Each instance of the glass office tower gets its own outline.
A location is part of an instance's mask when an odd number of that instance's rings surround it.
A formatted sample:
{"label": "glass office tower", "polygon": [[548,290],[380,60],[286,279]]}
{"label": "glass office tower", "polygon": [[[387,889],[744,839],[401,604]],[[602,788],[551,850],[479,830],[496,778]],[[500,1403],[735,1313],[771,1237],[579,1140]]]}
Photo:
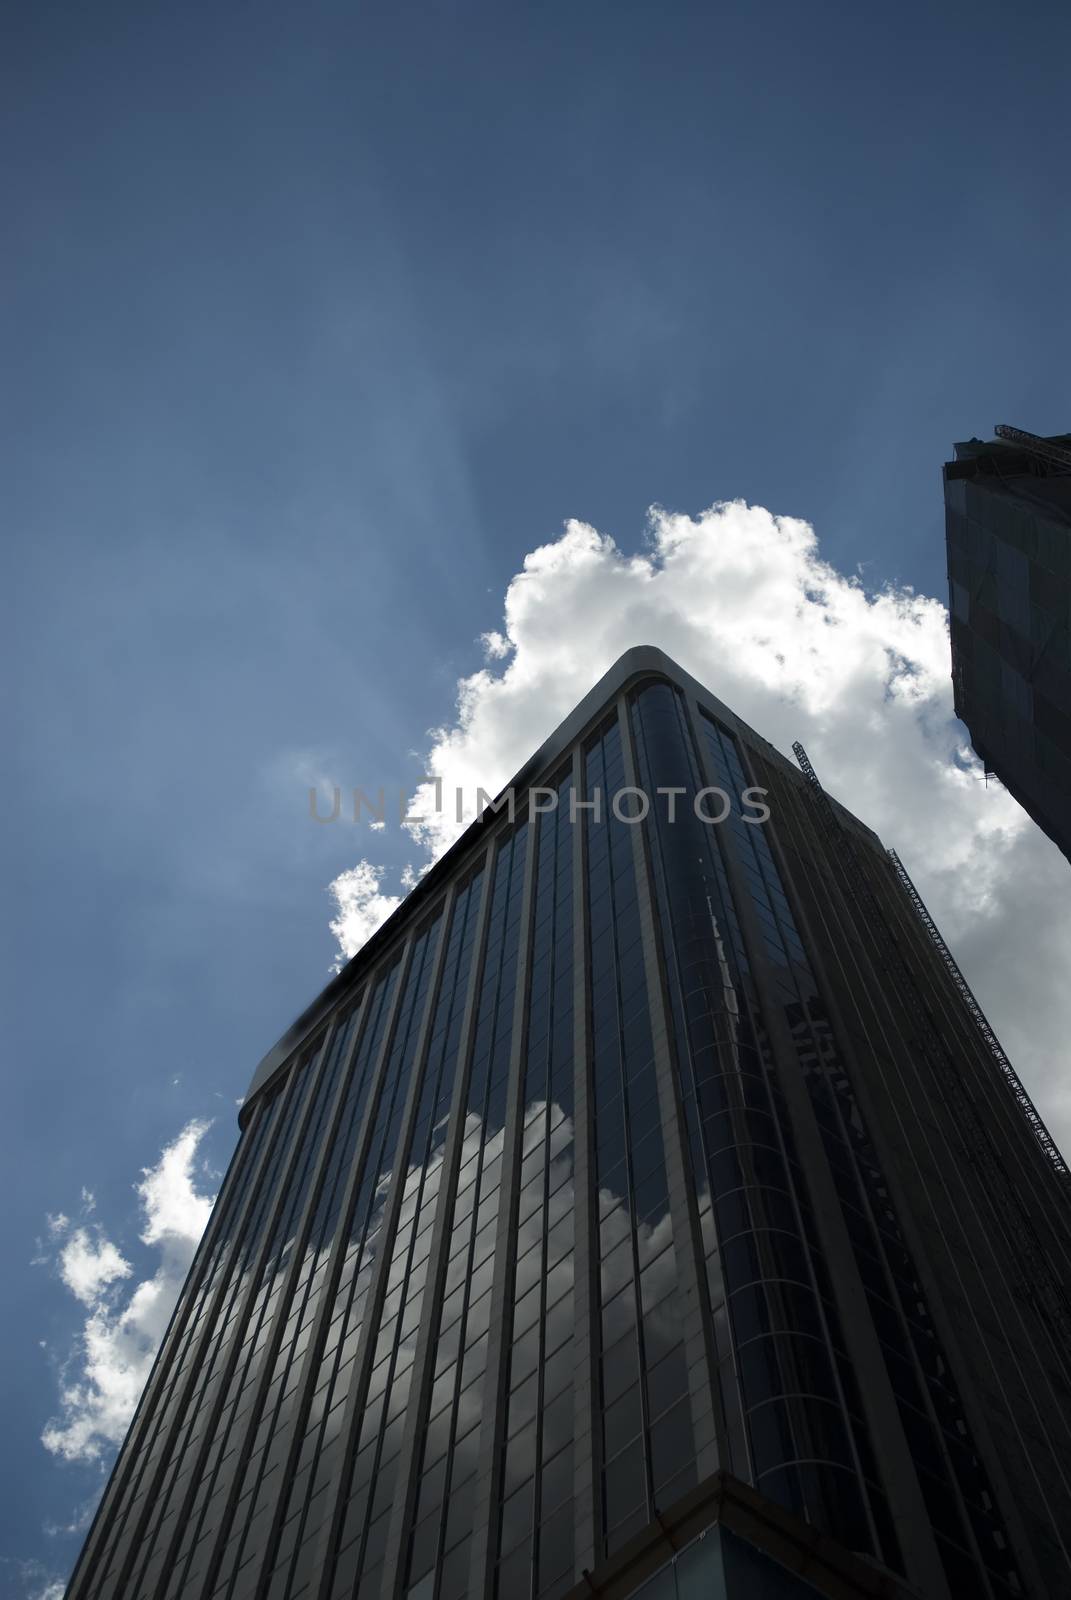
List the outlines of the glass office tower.
{"label": "glass office tower", "polygon": [[68,1592],[73,1600],[410,1600],[850,1596],[1055,1600],[1071,1591],[1071,1349],[1068,1314],[1071,1219],[1067,1170],[904,874],[875,836],[658,650],[638,647],[624,656],[261,1063],[242,1108],[239,1146]]}
{"label": "glass office tower", "polygon": [[969,729],[975,752],[1071,861],[1071,434],[1044,439],[1023,435],[987,443],[976,440],[954,446],[956,459],[943,467],[955,709]]}

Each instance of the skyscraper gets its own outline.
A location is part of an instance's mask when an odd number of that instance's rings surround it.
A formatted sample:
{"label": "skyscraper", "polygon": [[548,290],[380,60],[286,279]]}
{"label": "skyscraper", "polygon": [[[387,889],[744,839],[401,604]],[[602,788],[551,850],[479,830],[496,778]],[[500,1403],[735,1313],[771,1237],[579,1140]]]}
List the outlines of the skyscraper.
{"label": "skyscraper", "polygon": [[241,1110],[239,1146],[70,1587],[71,1600],[289,1600],[724,1596],[1047,1597],[1071,1592],[1071,1370],[1069,1173],[897,860],[803,773],[657,649],[626,653],[260,1064]]}
{"label": "skyscraper", "polygon": [[976,439],[955,446],[955,459],[943,467],[955,709],[969,729],[975,752],[1071,861],[1071,434],[1044,439],[1003,427],[1000,440],[986,443]]}

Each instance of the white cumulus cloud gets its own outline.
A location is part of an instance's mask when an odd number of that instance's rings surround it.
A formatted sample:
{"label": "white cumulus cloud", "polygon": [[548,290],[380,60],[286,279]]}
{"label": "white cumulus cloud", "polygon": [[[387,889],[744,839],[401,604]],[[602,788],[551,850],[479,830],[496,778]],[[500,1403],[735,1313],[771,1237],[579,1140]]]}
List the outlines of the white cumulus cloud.
{"label": "white cumulus cloud", "polygon": [[10,1600],[21,1600],[63,1600],[67,1586],[66,1580],[54,1576],[42,1562],[34,1558],[24,1559],[8,1556],[0,1556],[0,1570],[5,1580],[4,1593],[10,1596]]}
{"label": "white cumulus cloud", "polygon": [[[952,709],[947,614],[942,602],[899,586],[873,592],[822,560],[813,528],[801,520],[736,501],[720,503],[693,517],[653,508],[641,549],[631,554],[584,522],[570,521],[559,538],[531,552],[506,590],[502,622],[482,635],[484,665],[460,681],[453,720],[433,732],[423,771],[442,782],[448,803],[437,811],[433,783],[424,784],[410,808],[410,830],[432,861],[457,837],[453,792],[461,787],[470,821],[478,789],[495,794],[623,651],[639,643],[660,646],[782,751],[802,738],[825,786],[897,849],[1058,1140],[1071,1147],[1071,1091],[1061,1066],[1071,1022],[1071,997],[1064,976],[1071,965],[1071,911],[1066,862],[999,785],[987,784]],[[331,885],[341,913],[331,924],[344,956],[351,956],[398,901],[380,890],[381,870],[366,861]]]}
{"label": "white cumulus cloud", "polygon": [[329,891],[336,904],[336,914],[330,923],[330,930],[339,945],[339,954],[335,964],[336,971],[366,943],[368,939],[401,902],[401,896],[381,893],[380,886],[384,871],[363,859],[355,867],[344,872],[330,884]]}
{"label": "white cumulus cloud", "polygon": [[[49,1451],[65,1460],[91,1462],[122,1441],[213,1204],[213,1198],[199,1189],[194,1159],[209,1124],[195,1120],[187,1124],[136,1185],[142,1215],[141,1244],[158,1252],[153,1269],[124,1292],[125,1281],[136,1276],[133,1266],[101,1230],[71,1225],[57,1261],[61,1279],[88,1311],[76,1345],[61,1370],[59,1415],[46,1426],[41,1439]],[[54,1236],[58,1231],[50,1217],[49,1227]]]}
{"label": "white cumulus cloud", "polygon": [[64,1245],[59,1258],[60,1273],[64,1283],[76,1297],[86,1305],[94,1305],[108,1285],[118,1279],[129,1277],[133,1269],[114,1244],[103,1236],[93,1237],[85,1227],[79,1227],[73,1231]]}

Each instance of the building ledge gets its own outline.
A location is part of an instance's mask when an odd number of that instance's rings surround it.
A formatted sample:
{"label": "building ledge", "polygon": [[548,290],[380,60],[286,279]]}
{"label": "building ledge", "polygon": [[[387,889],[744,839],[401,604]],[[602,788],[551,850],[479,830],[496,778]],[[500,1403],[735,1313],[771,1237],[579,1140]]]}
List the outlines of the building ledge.
{"label": "building ledge", "polygon": [[673,1557],[713,1528],[723,1527],[830,1600],[921,1600],[920,1591],[889,1570],[843,1548],[837,1542],[728,1473],[718,1471],[661,1514],[609,1560],[587,1573],[566,1594],[563,1600],[581,1600],[594,1595],[604,1600],[624,1600],[671,1562]]}

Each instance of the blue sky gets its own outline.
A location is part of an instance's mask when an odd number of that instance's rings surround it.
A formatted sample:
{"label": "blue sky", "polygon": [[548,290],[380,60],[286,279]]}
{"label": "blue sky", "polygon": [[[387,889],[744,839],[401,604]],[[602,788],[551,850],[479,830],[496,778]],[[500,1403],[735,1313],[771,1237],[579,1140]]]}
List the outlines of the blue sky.
{"label": "blue sky", "polygon": [[[134,1282],[155,1268],[135,1184],[192,1119],[214,1119],[196,1158],[220,1171],[235,1137],[235,1104],[260,1056],[325,980],[335,952],[326,884],[369,852],[369,836],[308,821],[307,774],[394,788],[420,774],[427,729],[453,719],[456,679],[481,667],[480,634],[502,627],[503,597],[526,557],[576,517],[636,553],[652,502],[689,515],[735,497],[814,524],[823,558],[841,574],[945,597],[939,465],[953,442],[1004,421],[1045,433],[1068,428],[1067,9],[986,4],[544,5],[58,6],[45,1],[9,18],[2,106],[7,246],[3,292],[6,674],[12,686],[4,859],[8,1076],[3,1213],[6,1479],[0,1499],[0,1592],[35,1597],[68,1571],[80,1536],[64,1532],[96,1490],[101,1464],[61,1461],[40,1444],[87,1315],[60,1278],[55,1245],[79,1225],[122,1250]],[[389,870],[414,857],[412,842],[390,829],[375,844]],[[49,1241],[47,1214],[73,1219]]]}

